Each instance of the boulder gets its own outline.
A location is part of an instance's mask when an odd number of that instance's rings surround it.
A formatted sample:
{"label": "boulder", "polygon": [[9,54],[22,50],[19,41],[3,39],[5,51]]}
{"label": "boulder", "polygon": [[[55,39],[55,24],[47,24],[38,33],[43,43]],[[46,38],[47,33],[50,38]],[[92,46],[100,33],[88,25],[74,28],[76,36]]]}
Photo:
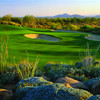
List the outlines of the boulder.
{"label": "boulder", "polygon": [[85,83],[91,90],[93,85],[94,84],[98,81],[100,80],[100,77],[96,77],[98,78],[94,78],[90,79],[86,82]]}
{"label": "boulder", "polygon": [[46,80],[42,77],[30,77],[28,78],[22,79],[21,81],[16,84],[16,88],[22,88],[26,86],[31,86],[35,87],[43,85],[46,85],[53,84],[53,83]]}
{"label": "boulder", "polygon": [[15,100],[86,100],[93,95],[91,93],[81,89],[68,88],[62,84],[57,83],[55,84],[50,85],[46,85],[35,87],[29,86],[31,87],[27,86],[26,86],[23,88],[17,89],[15,93]]}
{"label": "boulder", "polygon": [[69,85],[69,84],[68,82],[65,86],[69,88],[73,88],[73,87]]}
{"label": "boulder", "polygon": [[100,80],[96,82],[92,85],[91,92],[94,94],[100,94]]}
{"label": "boulder", "polygon": [[81,82],[80,82],[77,80],[67,77],[63,77],[58,79],[54,82],[57,83],[61,83],[65,85],[66,87],[66,84],[69,84],[71,87],[81,89],[89,90],[89,89],[86,85]]}
{"label": "boulder", "polygon": [[49,78],[45,76],[43,76],[44,79],[48,81],[51,81],[50,78]]}
{"label": "boulder", "polygon": [[12,100],[13,99],[13,95],[12,91],[4,89],[0,89],[0,100]]}
{"label": "boulder", "polygon": [[96,96],[92,96],[87,100],[100,100],[100,95],[94,95]]}

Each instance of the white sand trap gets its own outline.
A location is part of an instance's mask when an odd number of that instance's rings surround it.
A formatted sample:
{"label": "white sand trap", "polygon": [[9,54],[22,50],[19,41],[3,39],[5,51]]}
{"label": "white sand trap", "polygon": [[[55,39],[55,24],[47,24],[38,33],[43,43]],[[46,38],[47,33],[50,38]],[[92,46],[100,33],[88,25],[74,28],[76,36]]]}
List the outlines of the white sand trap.
{"label": "white sand trap", "polygon": [[36,39],[40,39],[50,41],[56,42],[61,40],[60,39],[56,37],[44,34],[25,34],[24,36],[28,38]]}
{"label": "white sand trap", "polygon": [[80,33],[87,34],[89,35],[84,38],[90,40],[95,41],[100,41],[100,35],[98,35],[87,33],[75,31],[67,30],[53,30],[56,32],[67,32],[76,33]]}
{"label": "white sand trap", "polygon": [[86,39],[94,41],[100,41],[100,35],[88,34],[89,35],[85,37]]}

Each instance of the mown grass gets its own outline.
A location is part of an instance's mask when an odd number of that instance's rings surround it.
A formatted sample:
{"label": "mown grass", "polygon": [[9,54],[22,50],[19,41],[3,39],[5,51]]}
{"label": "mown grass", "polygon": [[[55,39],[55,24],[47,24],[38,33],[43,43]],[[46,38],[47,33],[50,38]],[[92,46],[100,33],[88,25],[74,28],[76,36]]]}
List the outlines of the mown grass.
{"label": "mown grass", "polygon": [[[40,57],[39,67],[42,68],[46,63],[51,62],[61,63],[61,62],[70,64],[70,63],[79,61],[79,52],[84,53],[84,52],[86,48],[88,42],[91,50],[92,47],[93,52],[99,46],[100,42],[96,41],[87,40],[83,37],[87,35],[87,34],[80,33],[76,33],[58,32],[51,32],[50,30],[44,29],[39,29],[25,28],[16,26],[8,25],[0,25],[0,37],[2,37],[2,34],[6,34],[7,31],[7,33],[9,36],[9,45],[8,43],[9,51],[9,63],[14,56],[16,60],[17,63],[20,59],[26,59],[27,56],[26,51],[28,52],[29,56],[29,60],[34,62],[38,54],[42,55]],[[29,33],[45,34],[52,35],[61,38],[61,41],[57,42],[52,42],[44,40],[31,39],[24,37],[24,34],[31,34]],[[97,54],[97,58],[100,59],[100,51],[99,49],[99,54]],[[6,30],[6,32],[5,31],[3,30]],[[0,44],[1,46],[1,41]]]}

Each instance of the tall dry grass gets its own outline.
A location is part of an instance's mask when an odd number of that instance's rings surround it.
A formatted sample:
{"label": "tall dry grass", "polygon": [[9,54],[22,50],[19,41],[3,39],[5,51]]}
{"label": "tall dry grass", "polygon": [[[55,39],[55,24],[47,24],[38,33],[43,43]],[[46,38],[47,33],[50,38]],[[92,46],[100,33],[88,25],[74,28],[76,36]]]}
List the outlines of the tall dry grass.
{"label": "tall dry grass", "polygon": [[1,45],[0,58],[0,72],[2,72],[6,70],[7,65],[9,56],[8,53],[8,46],[9,36],[7,34],[3,35],[2,33],[1,41]]}

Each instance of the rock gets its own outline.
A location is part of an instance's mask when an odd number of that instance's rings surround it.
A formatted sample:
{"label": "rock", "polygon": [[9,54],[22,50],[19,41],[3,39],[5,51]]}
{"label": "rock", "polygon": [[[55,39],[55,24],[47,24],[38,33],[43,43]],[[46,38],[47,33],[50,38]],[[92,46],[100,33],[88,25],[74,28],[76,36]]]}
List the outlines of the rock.
{"label": "rock", "polygon": [[47,85],[35,87],[34,87],[30,86],[32,87],[27,87],[27,86],[23,88],[17,89],[15,93],[15,100],[87,100],[90,96],[91,98],[92,94],[84,90],[80,89],[68,88],[62,84],[56,83],[57,84]]}
{"label": "rock", "polygon": [[13,99],[13,95],[12,91],[4,89],[0,89],[0,100],[12,100]]}
{"label": "rock", "polygon": [[97,61],[92,64],[95,66],[99,64],[99,62],[98,62]]}
{"label": "rock", "polygon": [[46,80],[42,77],[28,77],[30,78],[26,78],[17,83],[16,88],[21,88],[27,86],[31,86],[35,87],[43,85],[46,85],[53,84],[53,83]]}
{"label": "rock", "polygon": [[69,84],[71,87],[81,89],[89,90],[89,88],[84,84],[83,83],[71,78],[67,77],[63,77],[58,79],[54,82],[57,83],[61,83],[65,85],[66,87],[66,84]]}
{"label": "rock", "polygon": [[87,100],[100,100],[100,95],[94,95],[96,96],[92,96]]}
{"label": "rock", "polygon": [[84,83],[91,89],[93,85],[93,84],[100,80],[100,77],[96,78],[89,79],[87,82]]}
{"label": "rock", "polygon": [[73,88],[73,87],[69,85],[69,84],[68,82],[65,86],[69,88]]}
{"label": "rock", "polygon": [[100,94],[100,80],[96,82],[95,82],[92,87],[91,90],[92,93],[95,94]]}
{"label": "rock", "polygon": [[43,76],[44,79],[48,81],[51,81],[50,78],[49,78],[45,76]]}

